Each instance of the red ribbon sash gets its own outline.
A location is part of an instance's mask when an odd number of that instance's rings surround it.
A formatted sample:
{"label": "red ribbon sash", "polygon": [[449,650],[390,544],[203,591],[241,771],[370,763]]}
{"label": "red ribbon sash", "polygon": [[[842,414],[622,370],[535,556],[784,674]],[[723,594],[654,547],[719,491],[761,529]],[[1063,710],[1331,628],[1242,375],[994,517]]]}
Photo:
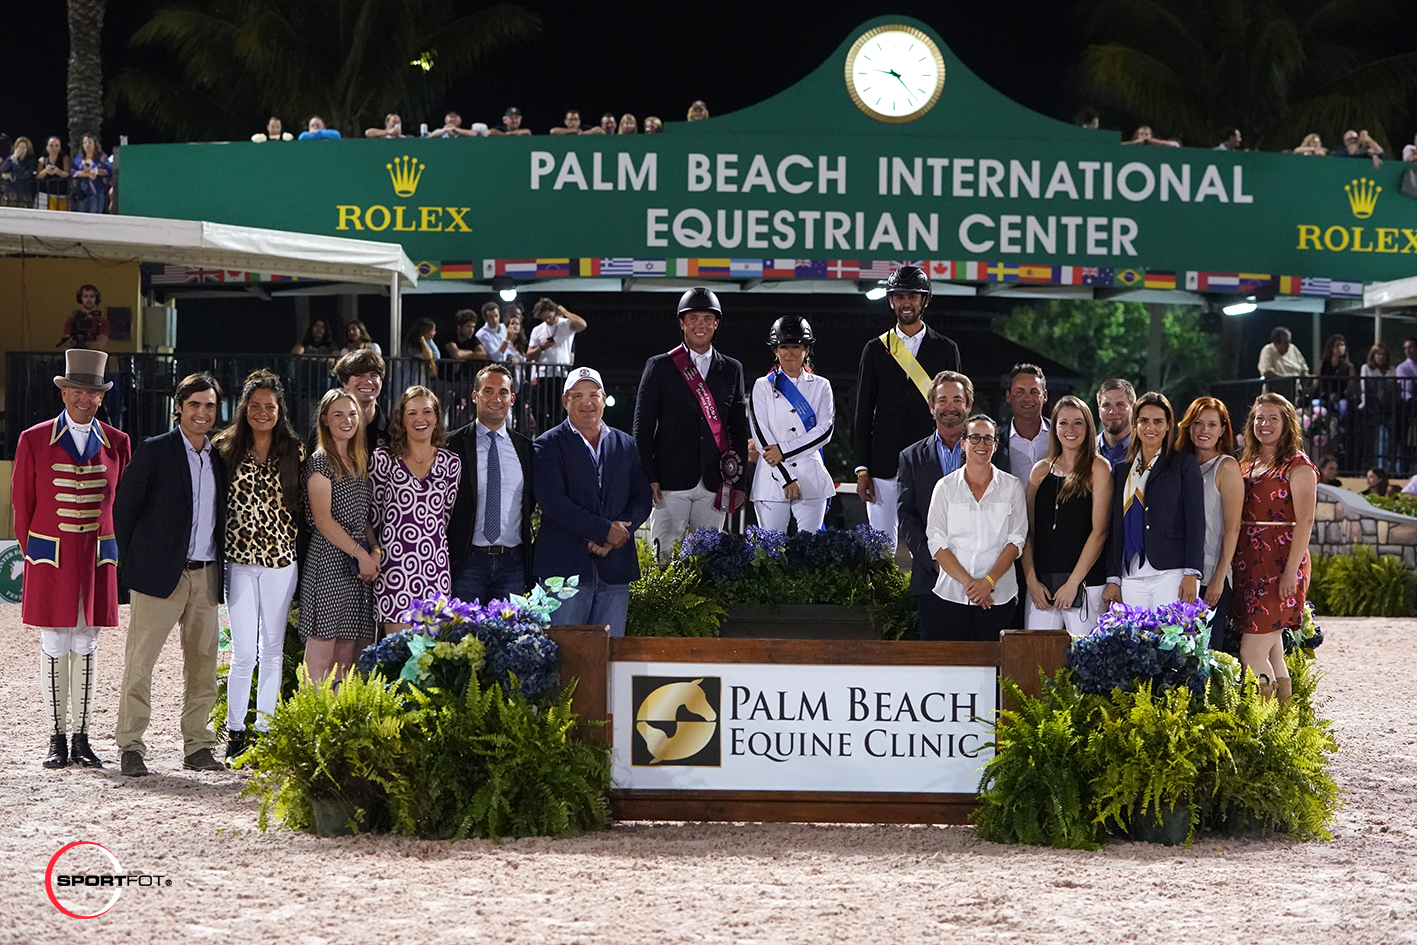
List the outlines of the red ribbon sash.
{"label": "red ribbon sash", "polygon": [[689,355],[687,347],[682,344],[671,350],[668,354],[695,397],[712,434],[720,454],[720,468],[721,482],[718,495],[715,500],[715,508],[732,510],[732,487],[741,475],[741,460],[732,449],[728,433],[719,414],[712,395]]}

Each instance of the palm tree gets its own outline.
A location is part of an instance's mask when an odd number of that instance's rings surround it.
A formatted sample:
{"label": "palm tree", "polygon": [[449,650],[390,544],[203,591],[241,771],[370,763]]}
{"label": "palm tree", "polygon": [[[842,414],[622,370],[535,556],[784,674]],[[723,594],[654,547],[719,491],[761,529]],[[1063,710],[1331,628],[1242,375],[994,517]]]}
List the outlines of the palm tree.
{"label": "palm tree", "polygon": [[71,154],[79,154],[82,136],[89,135],[99,142],[102,122],[103,82],[100,49],[100,37],[105,14],[106,0],[68,0],[67,7],[71,46],[68,65],[67,104]]}
{"label": "palm tree", "polygon": [[454,0],[194,0],[161,8],[131,37],[133,46],[156,48],[173,61],[176,75],[149,68],[125,70],[114,81],[114,98],[146,120],[182,140],[241,137],[253,127],[263,127],[267,115],[283,116],[288,126],[318,113],[331,126],[355,134],[370,124],[380,125],[386,112],[419,113],[430,107],[444,88],[468,71],[483,54],[504,42],[531,34],[540,24],[536,16],[517,3],[503,2],[467,11],[468,4]]}
{"label": "palm tree", "polygon": [[1318,131],[1331,147],[1345,128],[1365,128],[1385,146],[1390,121],[1417,89],[1417,51],[1394,51],[1392,41],[1408,41],[1391,28],[1401,12],[1395,0],[1081,0],[1079,8],[1093,43],[1085,49],[1080,69],[1082,90],[1136,122],[1153,124],[1159,132],[1197,146],[1215,144],[1229,124],[1241,127],[1247,147],[1293,148],[1307,132]]}

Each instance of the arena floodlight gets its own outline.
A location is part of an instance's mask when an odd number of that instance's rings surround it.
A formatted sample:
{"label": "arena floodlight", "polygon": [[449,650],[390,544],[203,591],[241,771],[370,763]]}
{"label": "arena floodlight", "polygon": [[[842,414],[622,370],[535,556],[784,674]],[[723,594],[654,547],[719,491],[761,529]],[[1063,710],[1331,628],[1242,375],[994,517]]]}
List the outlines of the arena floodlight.
{"label": "arena floodlight", "polygon": [[1226,316],[1239,316],[1251,313],[1259,308],[1253,300],[1246,299],[1224,306],[1223,311]]}
{"label": "arena floodlight", "polygon": [[885,287],[881,286],[876,286],[864,292],[866,299],[872,301],[878,301],[886,297],[887,291]]}
{"label": "arena floodlight", "polygon": [[506,288],[501,289],[499,293],[500,298],[505,302],[514,302],[518,296],[518,290],[514,285]]}

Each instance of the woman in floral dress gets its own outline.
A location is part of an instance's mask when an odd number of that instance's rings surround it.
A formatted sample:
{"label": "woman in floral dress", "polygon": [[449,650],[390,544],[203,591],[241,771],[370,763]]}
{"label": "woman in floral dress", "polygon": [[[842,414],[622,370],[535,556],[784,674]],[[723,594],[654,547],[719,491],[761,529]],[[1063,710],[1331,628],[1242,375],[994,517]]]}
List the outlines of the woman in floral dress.
{"label": "woman in floral dress", "polygon": [[386,446],[375,449],[369,466],[376,528],[384,553],[375,587],[375,621],[382,623],[387,634],[410,627],[403,615],[417,600],[449,595],[451,590],[450,560],[447,527],[458,489],[462,460],[444,447],[446,432],[438,397],[426,387],[412,386],[400,398],[386,428]]}
{"label": "woman in floral dress", "polygon": [[1240,463],[1246,486],[1240,538],[1234,560],[1236,583],[1234,619],[1242,634],[1241,661],[1258,678],[1263,695],[1288,699],[1293,687],[1284,660],[1283,631],[1300,627],[1310,575],[1308,547],[1315,512],[1317,469],[1301,449],[1302,431],[1294,406],[1280,394],[1266,393],[1255,399],[1244,430],[1244,448]]}

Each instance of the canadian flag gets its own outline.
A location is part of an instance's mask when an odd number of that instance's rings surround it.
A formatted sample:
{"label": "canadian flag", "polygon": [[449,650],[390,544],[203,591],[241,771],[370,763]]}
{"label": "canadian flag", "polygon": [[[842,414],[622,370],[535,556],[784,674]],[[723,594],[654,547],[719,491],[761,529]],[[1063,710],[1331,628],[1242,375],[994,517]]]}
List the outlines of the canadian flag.
{"label": "canadian flag", "polygon": [[952,261],[944,260],[937,260],[929,262],[928,274],[931,278],[940,279],[949,279],[954,278],[954,266]]}

